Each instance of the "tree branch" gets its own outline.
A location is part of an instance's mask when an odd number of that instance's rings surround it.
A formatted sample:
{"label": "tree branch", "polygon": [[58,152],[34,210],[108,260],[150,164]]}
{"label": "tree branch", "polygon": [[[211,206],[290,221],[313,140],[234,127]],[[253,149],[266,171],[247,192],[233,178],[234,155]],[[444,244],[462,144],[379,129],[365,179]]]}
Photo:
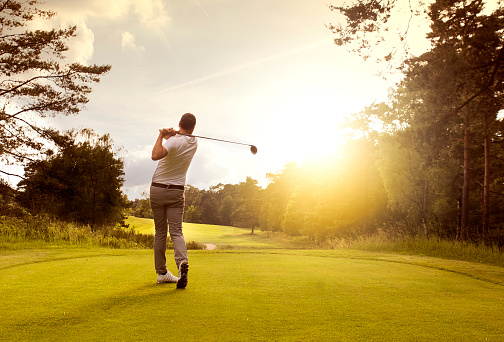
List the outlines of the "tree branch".
{"label": "tree branch", "polygon": [[25,120],[18,117],[11,117],[17,120],[19,120],[26,124],[27,125],[35,131],[40,135],[42,136],[43,134],[43,132],[42,132],[36,127],[31,124]]}
{"label": "tree branch", "polygon": [[30,160],[30,161],[35,162],[36,160],[29,157],[24,156],[8,151],[3,151],[3,152],[19,158]]}
{"label": "tree branch", "polygon": [[4,12],[3,11],[7,6],[10,1],[11,0],[6,0],[2,7],[0,8],[0,12]]}
{"label": "tree branch", "polygon": [[466,106],[476,98],[478,97],[486,91],[493,87],[495,78],[497,73],[500,62],[504,57],[504,46],[500,49],[499,54],[495,60],[495,64],[494,69],[490,78],[486,85],[477,93],[472,96],[463,103],[458,107],[455,109],[455,113],[458,113]]}
{"label": "tree branch", "polygon": [[0,174],[1,173],[11,176],[18,177],[24,180],[29,181],[24,177],[19,175],[6,172],[2,170],[0,170]]}
{"label": "tree branch", "polygon": [[78,72],[71,72],[63,75],[56,75],[40,76],[36,76],[18,85],[13,88],[4,90],[5,91],[0,92],[0,96],[2,96],[6,94],[14,91],[24,86],[25,85],[30,83],[38,79],[55,79],[68,77],[72,76]]}
{"label": "tree branch", "polygon": [[51,106],[57,104],[65,102],[68,99],[63,99],[61,100],[52,102],[44,105],[27,108],[20,111],[14,114],[4,114],[9,118],[14,118],[18,119],[17,116],[25,112],[32,111],[40,110]]}

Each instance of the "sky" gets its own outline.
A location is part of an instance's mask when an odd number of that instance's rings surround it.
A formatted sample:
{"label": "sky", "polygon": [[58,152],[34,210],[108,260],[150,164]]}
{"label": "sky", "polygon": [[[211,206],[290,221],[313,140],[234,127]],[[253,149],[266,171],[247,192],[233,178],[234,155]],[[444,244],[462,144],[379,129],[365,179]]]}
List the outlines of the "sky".
{"label": "sky", "polygon": [[197,124],[194,134],[256,145],[259,152],[253,156],[248,147],[200,139],[197,153],[187,175],[187,183],[202,190],[218,184],[236,184],[251,176],[264,188],[268,184],[266,174],[280,172],[286,163],[293,161],[301,162],[311,158],[327,158],[336,154],[344,140],[339,125],[348,114],[359,111],[374,101],[383,101],[392,83],[379,77],[377,67],[372,61],[366,62],[333,44],[333,35],[326,25],[338,23],[336,14],[328,8],[328,3],[339,4],[337,0],[258,0],[250,1],[228,0],[45,0],[45,6],[57,12],[58,16],[49,23],[45,22],[37,25],[78,25],[77,38],[71,41],[68,58],[89,65],[111,64],[112,68],[94,88],[85,109],[76,116],[55,118],[49,123],[59,129],[90,128],[101,134],[109,133],[125,162],[125,183],[123,189],[130,199],[139,198],[148,190],[152,175],[157,164],[149,158],[160,128],[177,127],[181,115],[189,111],[197,116]]}

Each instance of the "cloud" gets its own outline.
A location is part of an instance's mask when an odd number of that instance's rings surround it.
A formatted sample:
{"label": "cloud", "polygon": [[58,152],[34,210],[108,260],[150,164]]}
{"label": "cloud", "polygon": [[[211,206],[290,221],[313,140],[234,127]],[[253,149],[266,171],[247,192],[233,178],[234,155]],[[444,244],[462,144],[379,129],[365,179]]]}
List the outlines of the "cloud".
{"label": "cloud", "polygon": [[85,65],[92,59],[94,51],[94,34],[92,30],[86,26],[85,20],[77,23],[77,37],[72,40],[69,44],[71,45],[69,50],[67,54],[68,59],[73,62],[77,62],[81,63]]}
{"label": "cloud", "polygon": [[150,159],[152,145],[146,145],[144,146],[137,146],[137,150],[127,153],[124,159],[125,161],[124,169],[126,176],[126,180],[124,184],[123,189],[130,199],[141,198],[143,192],[148,191],[152,176],[157,165],[158,164]]}
{"label": "cloud", "polygon": [[127,32],[122,33],[122,40],[121,45],[123,50],[128,49],[140,50],[144,51],[146,49],[142,46],[137,46],[135,42],[135,36],[132,34],[126,31]]}
{"label": "cloud", "polygon": [[[65,27],[77,25],[77,37],[69,41],[69,61],[76,61],[86,65],[92,59],[94,51],[94,33],[88,25],[89,19],[95,19],[111,21],[116,21],[127,20],[128,26],[137,24],[148,29],[151,33],[163,35],[169,22],[169,18],[165,2],[161,0],[95,0],[79,1],[57,0],[47,0],[44,4],[40,5],[41,8],[50,9],[57,13],[55,17],[49,21],[36,19],[29,27],[33,29],[47,29],[60,26]],[[144,50],[144,46],[140,46],[135,43],[135,38],[130,32],[124,32],[121,37],[123,50],[127,48],[139,50]]]}
{"label": "cloud", "polygon": [[166,25],[169,21],[169,17],[166,10],[165,6],[162,0],[142,0],[144,1],[131,0],[130,4],[137,15],[140,19],[141,23],[151,29],[162,30]]}
{"label": "cloud", "polygon": [[140,19],[141,24],[147,24],[151,27],[158,27],[162,23],[166,23],[169,19],[163,0],[92,0],[80,1],[58,0],[46,0],[43,7],[48,8],[55,11],[59,15],[56,17],[64,17],[69,21],[82,18],[93,17],[112,20],[124,18],[132,11],[135,17]]}

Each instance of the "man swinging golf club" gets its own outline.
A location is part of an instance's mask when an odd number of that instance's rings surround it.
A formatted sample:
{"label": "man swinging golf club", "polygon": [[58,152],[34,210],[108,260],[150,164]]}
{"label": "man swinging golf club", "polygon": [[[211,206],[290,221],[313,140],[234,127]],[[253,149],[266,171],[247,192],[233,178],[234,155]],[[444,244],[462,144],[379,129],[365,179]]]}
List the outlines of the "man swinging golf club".
{"label": "man swinging golf club", "polygon": [[[152,151],[152,160],[159,161],[153,176],[150,191],[150,201],[155,223],[154,254],[157,283],[177,283],[177,288],[182,289],[187,286],[188,278],[188,256],[186,244],[182,229],[182,225],[184,209],[184,189],[187,171],[197,149],[197,138],[189,136],[193,132],[196,122],[195,116],[190,113],[182,114],[179,124],[179,133],[172,128],[161,129]],[[178,271],[178,277],[173,275],[166,267],[166,243],[168,230],[173,243],[175,261]]]}

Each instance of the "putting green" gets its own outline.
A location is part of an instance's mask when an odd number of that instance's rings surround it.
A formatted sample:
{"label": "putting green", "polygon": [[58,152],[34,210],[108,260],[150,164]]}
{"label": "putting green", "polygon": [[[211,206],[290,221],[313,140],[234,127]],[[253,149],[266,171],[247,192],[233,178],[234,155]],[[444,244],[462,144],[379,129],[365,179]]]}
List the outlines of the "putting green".
{"label": "putting green", "polygon": [[151,250],[114,250],[94,248],[90,249],[71,249],[4,251],[0,253],[0,309],[2,318],[0,339],[8,341],[22,340],[53,341],[59,340],[96,341],[138,340],[229,341],[251,340],[300,341],[345,340],[378,341],[499,341],[504,339],[502,316],[504,309],[504,272],[502,268],[433,258],[411,257],[351,251],[290,251],[286,250],[190,251],[190,281],[187,289],[177,291],[174,284],[156,284]]}

